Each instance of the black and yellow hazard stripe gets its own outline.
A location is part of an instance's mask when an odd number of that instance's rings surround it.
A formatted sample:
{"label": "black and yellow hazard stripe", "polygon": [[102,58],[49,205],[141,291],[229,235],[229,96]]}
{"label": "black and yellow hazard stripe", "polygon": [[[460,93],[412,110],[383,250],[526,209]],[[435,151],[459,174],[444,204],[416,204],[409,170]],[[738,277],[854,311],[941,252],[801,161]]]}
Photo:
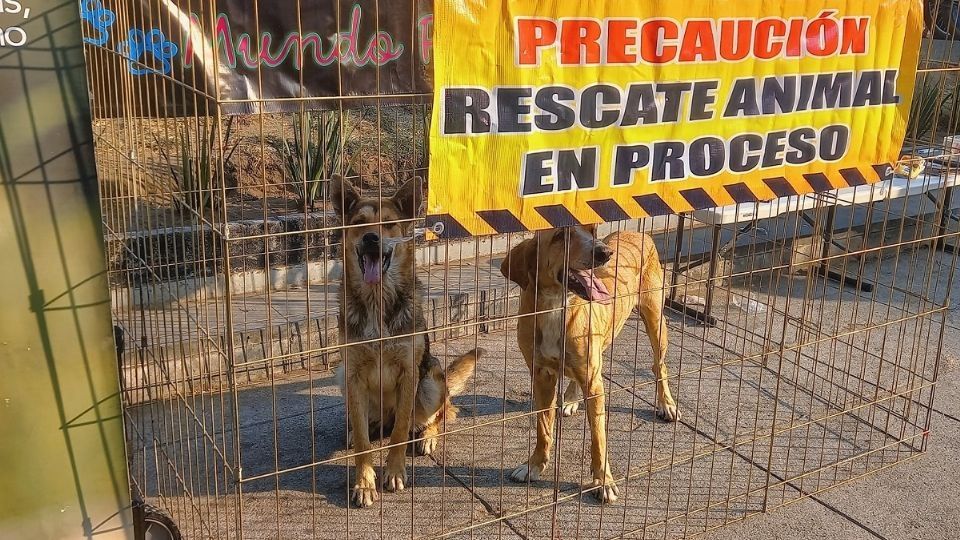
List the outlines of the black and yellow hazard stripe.
{"label": "black and yellow hazard stripe", "polygon": [[479,235],[525,232],[546,228],[616,221],[682,213],[710,208],[767,201],[778,198],[802,195],[870,184],[891,178],[894,169],[888,164],[845,168],[833,174],[811,173],[772,177],[752,186],[742,182],[727,184],[712,194],[703,188],[680,188],[674,186],[688,183],[658,185],[658,192],[632,196],[635,207],[610,198],[585,201],[585,207],[578,202],[576,207],[554,204],[533,207],[536,215],[525,220],[508,209],[492,209],[467,212],[463,215],[448,214],[428,216],[427,225],[433,228],[438,222],[443,224],[442,238],[458,238]]}

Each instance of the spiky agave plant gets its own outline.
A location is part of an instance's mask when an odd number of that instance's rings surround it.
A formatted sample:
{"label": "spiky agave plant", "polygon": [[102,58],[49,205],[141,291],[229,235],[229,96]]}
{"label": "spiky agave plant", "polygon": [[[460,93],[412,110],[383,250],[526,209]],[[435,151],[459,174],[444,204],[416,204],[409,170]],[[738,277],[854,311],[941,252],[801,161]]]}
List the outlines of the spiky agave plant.
{"label": "spiky agave plant", "polygon": [[219,152],[220,142],[218,135],[218,125],[205,121],[197,126],[196,136],[192,137],[189,128],[178,129],[178,160],[173,160],[166,152],[163,144],[158,143],[161,154],[167,163],[176,186],[174,197],[174,206],[178,211],[193,214],[198,218],[202,217],[204,211],[213,207],[216,199],[216,182],[221,173],[221,167],[229,162],[239,145],[239,140],[232,140],[234,117],[229,117],[223,132],[223,153]]}
{"label": "spiky agave plant", "polygon": [[344,161],[344,145],[342,136],[341,119],[337,111],[327,111],[316,113],[306,111],[293,118],[293,139],[270,137],[266,140],[279,156],[291,180],[290,187],[299,204],[301,211],[315,211],[317,202],[324,197],[324,187],[336,172],[340,171]]}
{"label": "spiky agave plant", "polygon": [[[918,141],[932,131],[936,122],[939,110],[941,105],[951,99],[951,95],[941,96],[937,86],[920,83],[915,91],[906,133],[907,137]],[[959,112],[954,98],[954,116]]]}

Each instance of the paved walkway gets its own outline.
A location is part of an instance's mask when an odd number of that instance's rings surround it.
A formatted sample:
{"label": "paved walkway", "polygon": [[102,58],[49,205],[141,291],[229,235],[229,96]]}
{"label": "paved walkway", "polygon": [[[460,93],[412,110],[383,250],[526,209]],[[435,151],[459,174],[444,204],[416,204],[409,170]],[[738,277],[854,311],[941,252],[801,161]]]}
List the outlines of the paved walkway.
{"label": "paved walkway", "polygon": [[951,540],[960,538],[960,365],[958,359],[960,341],[954,328],[945,355],[945,364],[938,387],[927,452],[913,460],[795,504],[723,529],[705,537],[715,540],[769,539],[784,540]]}
{"label": "paved walkway", "polygon": [[[599,538],[646,529],[644,538],[674,538],[682,534],[706,533],[708,538],[905,538],[944,539],[960,537],[958,476],[960,419],[960,315],[951,311],[929,452],[919,455],[927,409],[900,397],[907,394],[925,403],[929,390],[913,391],[934,377],[931,354],[940,326],[903,319],[927,305],[908,292],[923,288],[922,264],[941,264],[923,249],[915,259],[868,264],[865,270],[879,282],[872,301],[819,279],[794,276],[728,286],[717,299],[721,325],[711,330],[671,315],[670,375],[685,418],[672,426],[654,419],[649,345],[632,318],[606,358],[609,452],[624,495],[616,504],[601,508],[579,490],[588,477],[589,441],[583,413],[562,421],[558,460],[541,481],[525,485],[512,484],[505,475],[526,457],[533,442],[529,377],[509,330],[447,340],[435,349],[445,363],[478,344],[489,350],[468,393],[455,399],[462,413],[437,458],[409,458],[408,471],[412,488],[401,494],[385,494],[377,508],[361,511],[347,507],[350,480],[345,441],[345,410],[329,372],[280,377],[242,389],[234,406],[230,394],[208,394],[131,411],[146,438],[162,428],[163,449],[179,469],[192,462],[189,474],[174,482],[166,465],[157,471],[152,447],[133,468],[154,493],[162,492],[185,529],[199,537],[226,538],[235,527],[237,498],[221,455],[230,462],[239,448],[243,470],[242,523],[245,538],[368,538],[437,535],[456,530],[456,538]],[[722,523],[772,508],[915,455],[913,461],[714,533]],[[735,307],[734,298],[762,300],[766,310],[755,314]],[[843,335],[829,345],[817,345],[818,336]],[[199,434],[191,415],[199,416],[208,435]],[[929,296],[940,302],[947,290],[940,286]],[[158,409],[167,424],[153,422]]]}

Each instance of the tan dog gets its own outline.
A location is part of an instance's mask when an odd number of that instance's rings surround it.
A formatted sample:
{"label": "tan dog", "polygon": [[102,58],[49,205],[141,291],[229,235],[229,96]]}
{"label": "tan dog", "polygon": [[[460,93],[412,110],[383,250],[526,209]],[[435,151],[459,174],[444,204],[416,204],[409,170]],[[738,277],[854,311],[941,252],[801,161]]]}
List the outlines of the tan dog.
{"label": "tan dog", "polygon": [[371,435],[382,431],[390,434],[390,447],[383,476],[386,491],[403,490],[406,482],[405,443],[413,436],[422,438],[416,445],[417,453],[430,454],[435,450],[442,424],[456,417],[457,410],[450,402],[450,397],[461,391],[474,371],[479,349],[466,354],[451,364],[446,373],[438,360],[431,355],[421,305],[421,285],[415,274],[412,240],[413,220],[422,197],[419,178],[407,181],[391,199],[361,198],[353,187],[338,176],[332,180],[331,196],[336,212],[343,217],[343,275],[340,297],[339,328],[342,361],[337,371],[338,383],[347,403],[352,446],[356,454],[356,481],[351,499],[359,507],[371,506],[378,497],[371,447]]}
{"label": "tan dog", "polygon": [[[619,495],[606,455],[605,393],[602,376],[602,355],[622,329],[634,307],[639,305],[639,311],[654,352],[653,372],[657,380],[657,415],[672,422],[681,417],[668,385],[666,364],[667,330],[662,315],[664,301],[663,272],[653,240],[648,235],[630,232],[613,233],[602,241],[596,240],[594,227],[573,227],[541,232],[512,249],[501,265],[503,275],[521,287],[520,308],[517,331],[519,347],[532,374],[534,403],[537,410],[537,444],[528,462],[516,468],[510,477],[516,481],[537,480],[546,468],[553,441],[556,407],[556,391],[561,373],[573,380],[563,397],[566,402],[576,400],[576,385],[584,392],[591,433],[591,469],[598,498],[603,502],[616,501]],[[576,409],[568,404],[563,412],[571,413]]]}

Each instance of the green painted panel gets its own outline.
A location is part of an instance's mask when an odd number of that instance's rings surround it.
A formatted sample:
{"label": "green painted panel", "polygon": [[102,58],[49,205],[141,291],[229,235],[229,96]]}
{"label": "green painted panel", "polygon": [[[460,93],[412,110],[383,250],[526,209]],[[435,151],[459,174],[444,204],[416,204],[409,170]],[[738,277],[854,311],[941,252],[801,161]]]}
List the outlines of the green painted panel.
{"label": "green painted panel", "polygon": [[22,46],[14,46],[20,39],[0,40],[0,292],[0,539],[131,538],[128,483],[116,365],[100,223],[77,1],[21,0],[0,3],[0,29],[21,28],[28,41]]}

